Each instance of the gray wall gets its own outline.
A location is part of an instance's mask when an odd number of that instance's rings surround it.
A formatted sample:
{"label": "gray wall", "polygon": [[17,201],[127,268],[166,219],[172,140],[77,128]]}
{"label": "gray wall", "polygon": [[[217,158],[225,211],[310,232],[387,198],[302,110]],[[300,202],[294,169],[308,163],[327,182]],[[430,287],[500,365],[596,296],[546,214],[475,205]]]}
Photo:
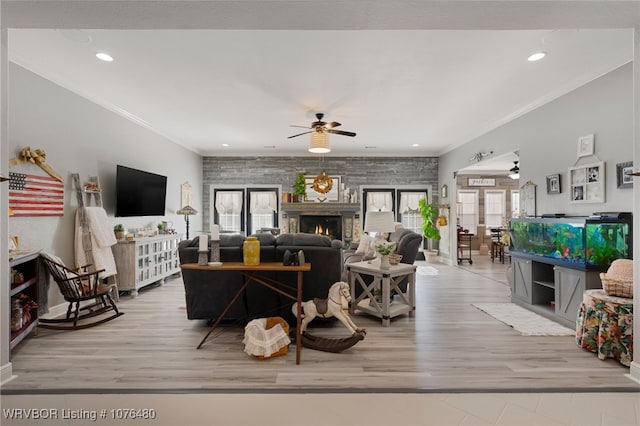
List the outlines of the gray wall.
{"label": "gray wall", "polygon": [[[438,159],[433,157],[390,158],[376,157],[325,157],[324,159],[303,157],[204,157],[203,162],[203,195],[206,221],[209,217],[209,202],[210,188],[219,185],[235,184],[240,185],[259,184],[281,185],[283,192],[292,192],[292,187],[296,174],[303,171],[315,176],[324,170],[331,176],[341,176],[346,188],[357,190],[363,185],[416,185],[437,187],[438,175]],[[204,228],[208,229],[208,221]]]}
{"label": "gray wall", "polygon": [[[519,150],[520,162],[520,185],[532,180],[536,185],[537,215],[544,213],[565,213],[569,215],[587,215],[600,211],[633,211],[633,189],[618,189],[616,183],[616,164],[633,160],[633,103],[632,64],[627,64],[569,93],[440,157],[439,174],[440,184],[447,183],[451,189],[455,187],[454,172],[469,165],[469,159],[474,152],[493,151],[496,155]],[[571,202],[567,187],[568,167],[599,161],[605,161],[606,179],[605,203],[576,204]],[[577,159],[577,139],[588,134],[595,134],[595,156]],[[548,195],[546,191],[546,175],[561,173],[562,194]],[[452,193],[450,198],[454,204],[456,195]]]}
{"label": "gray wall", "polygon": [[[10,158],[16,156],[26,146],[43,149],[47,156],[47,162],[65,181],[65,209],[63,217],[9,217],[9,235],[19,235],[21,248],[42,249],[60,256],[69,266],[75,263],[73,247],[74,220],[77,203],[72,187],[71,174],[77,172],[83,182],[90,176],[98,176],[102,185],[104,206],[113,224],[121,223],[127,228],[141,228],[154,225],[163,220],[172,221],[179,232],[185,233],[184,217],[175,215],[180,206],[180,187],[186,180],[194,187],[195,209],[201,210],[202,164],[201,157],[142,127],[14,64],[9,65],[8,109],[8,150]],[[167,176],[167,193],[166,216],[115,218],[115,174],[117,163]],[[21,164],[9,170],[44,175],[44,171],[32,164]],[[55,288],[50,293],[50,306],[62,302]],[[195,227],[200,227],[201,215],[190,217]]]}

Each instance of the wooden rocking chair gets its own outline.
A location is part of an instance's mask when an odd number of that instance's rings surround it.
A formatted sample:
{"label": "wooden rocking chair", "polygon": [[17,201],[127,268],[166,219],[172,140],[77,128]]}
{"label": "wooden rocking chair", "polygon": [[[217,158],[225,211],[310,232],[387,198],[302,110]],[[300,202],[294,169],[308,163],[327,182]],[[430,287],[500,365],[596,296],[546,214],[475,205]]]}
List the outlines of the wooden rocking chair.
{"label": "wooden rocking chair", "polygon": [[[101,283],[99,277],[102,270],[91,272],[81,272],[67,268],[60,260],[51,255],[43,254],[43,260],[47,268],[56,282],[64,298],[69,304],[65,318],[53,319],[39,319],[39,327],[48,329],[61,330],[74,330],[92,327],[106,322],[123,315],[118,309],[110,293],[116,286]],[[113,311],[112,315],[91,322],[77,323],[82,320],[104,314]],[[81,302],[95,299],[94,303],[81,306]]]}

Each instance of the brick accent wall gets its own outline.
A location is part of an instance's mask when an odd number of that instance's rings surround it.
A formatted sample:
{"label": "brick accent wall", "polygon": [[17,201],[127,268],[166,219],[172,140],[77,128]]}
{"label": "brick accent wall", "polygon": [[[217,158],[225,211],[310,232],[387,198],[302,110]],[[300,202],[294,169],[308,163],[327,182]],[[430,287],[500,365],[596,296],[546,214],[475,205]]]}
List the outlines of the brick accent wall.
{"label": "brick accent wall", "polygon": [[282,192],[292,192],[291,187],[297,173],[303,171],[311,175],[319,174],[324,170],[331,176],[340,176],[346,188],[357,190],[363,185],[431,185],[436,198],[438,194],[438,157],[330,157],[322,159],[311,157],[203,157],[203,229],[208,229],[210,187],[218,185],[236,185],[249,186],[253,184],[265,184],[282,185]]}

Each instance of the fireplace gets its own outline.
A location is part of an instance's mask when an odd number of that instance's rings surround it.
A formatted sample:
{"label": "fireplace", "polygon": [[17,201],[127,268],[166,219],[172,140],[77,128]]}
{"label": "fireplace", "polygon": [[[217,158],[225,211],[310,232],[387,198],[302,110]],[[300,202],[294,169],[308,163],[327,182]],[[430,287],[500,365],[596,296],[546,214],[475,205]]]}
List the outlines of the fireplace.
{"label": "fireplace", "polygon": [[300,232],[306,233],[319,234],[328,236],[332,239],[342,239],[342,217],[338,215],[334,216],[326,215],[300,215]]}
{"label": "fireplace", "polygon": [[360,208],[359,204],[351,203],[325,202],[298,202],[294,203],[282,203],[281,205],[283,214],[284,232],[289,232],[320,233],[324,235],[328,235],[332,238],[350,242],[354,234],[354,226],[359,226],[357,220],[357,214]]}

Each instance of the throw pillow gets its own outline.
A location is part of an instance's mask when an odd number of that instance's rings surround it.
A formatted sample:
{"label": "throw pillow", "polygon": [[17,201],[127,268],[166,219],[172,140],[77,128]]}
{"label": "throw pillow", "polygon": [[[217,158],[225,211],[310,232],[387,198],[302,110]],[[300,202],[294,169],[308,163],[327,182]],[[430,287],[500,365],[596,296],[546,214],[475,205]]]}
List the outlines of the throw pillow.
{"label": "throw pillow", "polygon": [[373,240],[370,236],[366,234],[362,234],[360,238],[360,242],[357,249],[356,250],[356,254],[365,255],[370,252],[371,248],[371,244]]}

